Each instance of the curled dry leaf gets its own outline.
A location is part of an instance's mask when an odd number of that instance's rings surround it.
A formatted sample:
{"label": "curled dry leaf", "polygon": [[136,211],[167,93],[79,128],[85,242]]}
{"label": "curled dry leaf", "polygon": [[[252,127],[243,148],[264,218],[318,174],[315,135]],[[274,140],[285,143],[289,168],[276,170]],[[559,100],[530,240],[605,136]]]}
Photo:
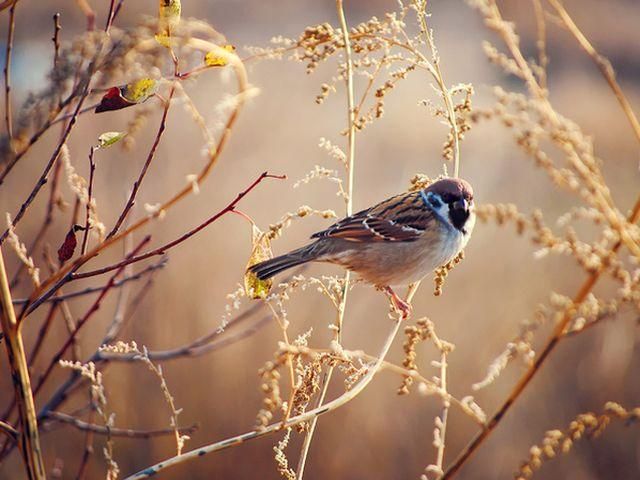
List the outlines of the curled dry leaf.
{"label": "curled dry leaf", "polygon": [[261,262],[272,258],[271,241],[255,224],[252,224],[252,249],[245,273],[244,280],[245,291],[248,296],[254,299],[265,298],[269,293],[273,283],[272,279],[264,280],[260,280],[255,273],[248,270],[249,267]]}
{"label": "curled dry leaf", "polygon": [[58,259],[61,264],[72,258],[74,252],[77,245],[76,232],[80,230],[85,230],[85,227],[78,225],[73,225],[67,234],[63,243],[57,252],[58,254]]}

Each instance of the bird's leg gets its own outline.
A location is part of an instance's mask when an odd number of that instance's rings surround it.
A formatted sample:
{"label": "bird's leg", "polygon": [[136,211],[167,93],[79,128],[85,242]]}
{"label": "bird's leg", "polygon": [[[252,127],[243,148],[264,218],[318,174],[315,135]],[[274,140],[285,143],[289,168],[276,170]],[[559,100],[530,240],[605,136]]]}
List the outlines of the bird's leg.
{"label": "bird's leg", "polygon": [[389,296],[393,309],[400,313],[403,320],[409,318],[412,313],[412,307],[409,303],[404,301],[401,297],[397,295],[393,289],[389,286],[385,286],[381,289]]}

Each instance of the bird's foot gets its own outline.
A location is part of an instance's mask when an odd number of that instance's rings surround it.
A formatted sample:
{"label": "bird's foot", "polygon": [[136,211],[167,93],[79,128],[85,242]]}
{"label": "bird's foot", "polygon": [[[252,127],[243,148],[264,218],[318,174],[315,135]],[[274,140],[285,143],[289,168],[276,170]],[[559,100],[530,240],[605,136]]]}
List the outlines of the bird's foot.
{"label": "bird's foot", "polygon": [[399,296],[395,292],[391,287],[387,286],[383,287],[383,291],[388,295],[391,303],[392,308],[401,315],[401,319],[404,320],[408,319],[411,315],[413,310],[411,304],[405,301]]}

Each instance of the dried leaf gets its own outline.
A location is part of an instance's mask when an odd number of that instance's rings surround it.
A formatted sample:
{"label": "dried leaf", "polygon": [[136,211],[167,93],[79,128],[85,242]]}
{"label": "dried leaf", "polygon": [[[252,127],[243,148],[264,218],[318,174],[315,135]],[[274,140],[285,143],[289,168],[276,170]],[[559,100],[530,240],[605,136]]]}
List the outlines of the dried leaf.
{"label": "dried leaf", "polygon": [[[205,65],[212,67],[215,66],[224,66],[228,64],[226,57],[221,55],[216,51],[211,51],[206,54],[204,60]],[[232,45],[224,45],[220,47],[230,53],[234,53],[236,48]]]}
{"label": "dried leaf", "polygon": [[247,269],[245,273],[244,280],[245,291],[248,296],[254,299],[265,298],[269,293],[273,283],[272,279],[264,280],[260,280],[255,273],[248,270],[249,267],[272,258],[271,241],[254,223],[252,226],[252,251],[247,265]]}
{"label": "dried leaf", "polygon": [[124,98],[122,94],[125,87],[114,86],[108,89],[104,96],[102,98],[99,105],[95,108],[95,113],[101,113],[101,112],[117,110],[128,107],[135,104]]}
{"label": "dried leaf", "polygon": [[85,228],[79,225],[74,225],[67,234],[63,243],[57,252],[58,254],[58,259],[61,264],[73,257],[74,252],[77,245],[76,232],[79,230],[84,230]]}
{"label": "dried leaf", "polygon": [[106,148],[112,146],[126,136],[128,134],[125,132],[105,132],[98,137],[98,148]]}

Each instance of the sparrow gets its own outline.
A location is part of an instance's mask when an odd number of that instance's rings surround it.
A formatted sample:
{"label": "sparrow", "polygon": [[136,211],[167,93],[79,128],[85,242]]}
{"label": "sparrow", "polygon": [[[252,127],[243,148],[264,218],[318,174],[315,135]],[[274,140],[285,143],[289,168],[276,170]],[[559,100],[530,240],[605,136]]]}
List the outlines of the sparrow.
{"label": "sparrow", "polygon": [[254,265],[248,268],[261,280],[265,280],[285,270],[307,262],[326,262],[339,265],[358,274],[361,278],[387,293],[394,307],[405,318],[409,316],[412,307],[396,294],[392,287],[406,285],[420,280],[433,271],[453,260],[466,245],[473,230],[476,220],[472,187],[467,181],[456,178],[444,178],[433,183],[421,190],[403,193],[392,197],[374,206],[342,219],[325,230],[315,233],[311,236],[315,241],[291,252]]}

